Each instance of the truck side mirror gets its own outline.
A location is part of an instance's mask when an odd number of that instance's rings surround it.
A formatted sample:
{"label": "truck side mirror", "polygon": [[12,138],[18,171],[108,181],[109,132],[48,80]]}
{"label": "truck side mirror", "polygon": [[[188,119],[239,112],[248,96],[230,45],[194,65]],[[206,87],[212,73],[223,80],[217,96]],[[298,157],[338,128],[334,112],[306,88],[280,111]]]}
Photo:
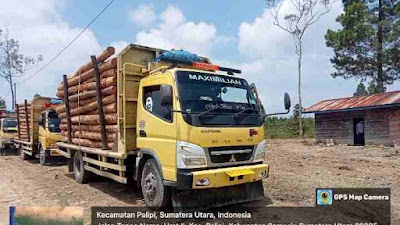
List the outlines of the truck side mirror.
{"label": "truck side mirror", "polygon": [[168,85],[161,85],[160,89],[160,93],[161,105],[164,106],[171,106],[172,104],[172,86]]}
{"label": "truck side mirror", "polygon": [[284,97],[284,106],[286,110],[289,110],[291,106],[291,100],[289,94],[285,92]]}

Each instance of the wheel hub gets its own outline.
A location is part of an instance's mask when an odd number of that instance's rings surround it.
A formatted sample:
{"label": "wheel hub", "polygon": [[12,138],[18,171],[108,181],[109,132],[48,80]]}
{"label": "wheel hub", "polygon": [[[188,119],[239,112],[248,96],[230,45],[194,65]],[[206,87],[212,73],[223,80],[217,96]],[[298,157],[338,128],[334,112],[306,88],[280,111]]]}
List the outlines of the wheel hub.
{"label": "wheel hub", "polygon": [[157,181],[154,174],[150,172],[145,178],[145,185],[144,183],[145,194],[152,199],[153,199],[157,192]]}

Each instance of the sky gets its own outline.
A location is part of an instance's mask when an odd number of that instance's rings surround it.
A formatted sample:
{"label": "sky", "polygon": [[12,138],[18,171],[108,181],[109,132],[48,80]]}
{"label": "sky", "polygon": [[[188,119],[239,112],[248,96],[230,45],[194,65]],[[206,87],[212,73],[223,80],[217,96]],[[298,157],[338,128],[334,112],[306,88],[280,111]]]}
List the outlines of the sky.
{"label": "sky", "polygon": [[[89,60],[90,55],[97,54],[108,46],[115,46],[117,53],[129,43],[133,43],[166,49],[184,49],[209,58],[214,64],[243,70],[241,76],[257,86],[262,101],[268,113],[284,111],[283,102],[283,92],[289,92],[294,106],[298,101],[297,57],[294,52],[294,46],[292,36],[273,25],[264,0],[252,1],[207,0],[199,1],[178,0],[172,1],[115,0],[113,4],[100,16],[90,28],[59,57],[39,74],[17,86],[17,102],[30,99],[37,93],[43,96],[55,96],[57,86],[62,80],[62,75],[74,73],[79,66]],[[34,57],[42,54],[45,60],[28,71],[24,76],[17,78],[17,82],[22,81],[41,67],[65,46],[108,4],[110,0],[0,0],[0,26],[7,26],[11,37],[20,41],[20,50],[23,55]],[[302,91],[303,107],[308,107],[324,99],[352,96],[359,81],[334,78],[330,75],[334,70],[330,61],[334,51],[326,46],[324,36],[328,29],[339,29],[340,25],[334,19],[343,12],[341,1],[336,1],[331,11],[308,29],[304,38],[304,48],[302,79]],[[4,80],[0,80],[0,96],[6,99],[9,109],[11,100],[9,88]],[[400,84],[398,80],[394,85],[388,87],[388,91],[400,89]],[[290,13],[290,7],[283,7],[284,13]]]}

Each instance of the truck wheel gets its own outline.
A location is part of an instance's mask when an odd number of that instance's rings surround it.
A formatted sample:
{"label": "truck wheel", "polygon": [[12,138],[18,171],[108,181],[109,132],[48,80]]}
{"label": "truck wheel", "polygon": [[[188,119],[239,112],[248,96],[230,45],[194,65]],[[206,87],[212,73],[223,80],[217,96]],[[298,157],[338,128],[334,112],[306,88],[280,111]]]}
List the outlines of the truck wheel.
{"label": "truck wheel", "polygon": [[0,156],[6,155],[5,154],[5,147],[0,140]]}
{"label": "truck wheel", "polygon": [[150,159],[146,161],[143,169],[141,181],[141,187],[145,203],[147,207],[157,210],[164,209],[170,206],[171,198],[171,191],[172,193],[171,187],[164,186],[160,173],[157,167],[156,161],[154,159]]}
{"label": "truck wheel", "polygon": [[47,165],[48,161],[47,163],[46,155],[46,151],[43,149],[41,143],[38,147],[39,153],[39,160],[41,165]]}
{"label": "truck wheel", "polygon": [[25,154],[25,153],[21,147],[20,152],[20,156],[22,160],[27,160],[29,157],[29,155]]}
{"label": "truck wheel", "polygon": [[82,154],[80,151],[76,151],[78,152],[75,152],[73,162],[73,168],[75,180],[79,183],[83,184],[88,183],[90,176],[90,172],[84,169],[84,164]]}

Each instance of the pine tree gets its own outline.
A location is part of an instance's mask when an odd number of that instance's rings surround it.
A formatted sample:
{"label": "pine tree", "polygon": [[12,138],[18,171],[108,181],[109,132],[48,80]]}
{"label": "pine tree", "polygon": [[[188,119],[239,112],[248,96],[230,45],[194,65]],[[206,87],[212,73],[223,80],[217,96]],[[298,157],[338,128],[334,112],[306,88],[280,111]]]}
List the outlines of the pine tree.
{"label": "pine tree", "polygon": [[364,81],[370,79],[376,82],[378,92],[385,92],[385,85],[390,85],[396,80],[400,78],[400,1],[396,0],[343,0],[345,12],[338,17],[337,21],[342,25],[342,29],[335,31],[329,29],[326,35],[326,44],[334,50],[335,54],[331,61],[337,71],[332,74],[333,77],[343,77],[344,79],[355,78]]}

